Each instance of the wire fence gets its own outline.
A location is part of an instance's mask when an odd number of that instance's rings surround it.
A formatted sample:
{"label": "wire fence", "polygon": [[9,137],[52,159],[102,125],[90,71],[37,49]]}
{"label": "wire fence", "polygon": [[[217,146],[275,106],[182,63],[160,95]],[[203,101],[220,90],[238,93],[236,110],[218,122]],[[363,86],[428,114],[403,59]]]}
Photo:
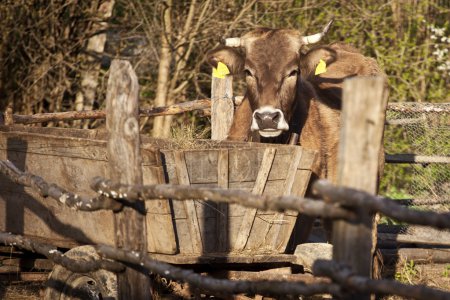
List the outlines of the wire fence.
{"label": "wire fence", "polygon": [[386,195],[394,199],[410,199],[408,205],[436,211],[450,211],[450,166],[449,162],[432,163],[433,158],[439,157],[448,160],[450,153],[450,103],[433,104],[421,103],[396,104],[389,108],[387,112],[387,124],[385,134],[385,149],[387,153],[408,153],[424,158],[421,163],[405,163],[387,164],[385,172],[385,181]]}

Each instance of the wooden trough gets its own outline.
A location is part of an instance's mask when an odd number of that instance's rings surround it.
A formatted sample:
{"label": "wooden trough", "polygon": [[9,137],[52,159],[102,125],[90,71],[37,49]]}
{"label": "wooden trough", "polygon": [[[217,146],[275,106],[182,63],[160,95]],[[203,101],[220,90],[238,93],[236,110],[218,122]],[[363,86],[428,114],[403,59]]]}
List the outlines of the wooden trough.
{"label": "wooden trough", "polygon": [[[281,213],[261,211],[234,204],[218,204],[198,199],[187,201],[173,201],[168,198],[146,202],[146,213],[148,250],[160,259],[175,263],[198,263],[200,257],[215,259],[226,258],[233,263],[232,257],[279,255],[285,252],[297,219],[296,212]],[[219,187],[251,191],[256,194],[277,195],[304,195],[317,154],[297,146],[203,141],[186,150],[174,143],[142,137],[141,153],[144,184],[156,182],[198,186]],[[88,196],[95,196],[88,183],[95,176],[108,176],[107,138],[105,133],[97,130],[87,130],[9,126],[0,126],[0,160],[9,159],[20,169],[43,177],[47,182],[54,183],[72,192]],[[85,212],[71,210],[61,203],[42,197],[31,189],[14,184],[0,175],[0,230],[37,238],[64,248],[69,248],[76,245],[100,243],[114,245],[113,213],[109,211]]]}

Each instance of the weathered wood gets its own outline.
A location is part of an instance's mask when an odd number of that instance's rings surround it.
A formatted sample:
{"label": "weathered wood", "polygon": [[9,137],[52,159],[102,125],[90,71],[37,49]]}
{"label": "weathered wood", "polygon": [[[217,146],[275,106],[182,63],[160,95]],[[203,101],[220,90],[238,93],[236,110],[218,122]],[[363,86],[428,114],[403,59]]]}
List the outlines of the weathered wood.
{"label": "weathered wood", "polygon": [[262,264],[285,263],[295,262],[295,256],[291,254],[257,254],[235,253],[230,253],[225,256],[221,253],[207,253],[200,255],[179,254],[175,255],[158,254],[149,254],[150,257],[156,260],[162,261],[173,264],[223,264],[227,263],[244,264]]}
{"label": "weathered wood", "polygon": [[383,256],[383,263],[388,264],[411,260],[416,264],[442,263],[450,263],[450,249],[440,249],[418,248],[402,248],[398,249],[380,249]]}
{"label": "weathered wood", "polygon": [[211,95],[211,140],[223,140],[227,137],[229,129],[231,125],[234,113],[233,95],[233,91],[232,87],[233,77],[228,75],[223,79],[212,76]]}
{"label": "weathered wood", "polygon": [[[188,200],[184,202],[184,206],[186,213],[188,223],[192,246],[194,253],[201,253],[203,248],[201,226],[200,228],[197,212],[195,205],[195,200]],[[174,154],[179,184],[184,185],[190,185],[189,175],[187,169],[186,163],[183,151],[175,151]]]}
{"label": "weathered wood", "polygon": [[422,117],[420,118],[413,118],[395,119],[390,119],[385,121],[385,125],[406,125],[424,123],[426,120],[426,118]]}
{"label": "weathered wood", "polygon": [[[387,93],[384,79],[380,77],[356,77],[358,78],[347,79],[344,83],[343,97],[342,124],[338,156],[338,169],[337,184],[344,186],[359,189],[375,194],[377,190],[378,157],[381,144],[385,117],[385,109],[387,101]],[[359,210],[362,221],[358,224],[352,224],[342,221],[337,221],[333,223],[332,241],[334,246],[333,251],[333,258],[338,262],[348,264],[357,275],[372,277],[372,257],[376,242],[376,231],[373,227],[373,220],[370,214],[363,208]],[[370,299],[369,293],[351,295],[344,299]],[[354,255],[357,250],[359,255]]]}
{"label": "weathered wood", "polygon": [[450,103],[426,103],[422,102],[422,103],[407,102],[405,103],[389,103],[386,108],[390,111],[400,112],[415,113],[446,113],[450,112]]}
{"label": "weathered wood", "polygon": [[42,282],[48,280],[48,273],[40,272],[19,272],[21,273],[5,274],[0,274],[0,282],[3,281],[20,281],[31,282],[38,281]]}
{"label": "weathered wood", "polygon": [[411,154],[387,154],[385,158],[386,163],[396,163],[401,164],[405,163],[414,164],[424,164],[433,163],[446,164],[450,164],[450,156],[442,156],[436,155],[430,156]]}
{"label": "weathered wood", "polygon": [[[266,223],[265,230],[261,230],[261,238],[264,238],[270,244],[272,248],[277,249],[279,248],[278,242],[282,228],[286,226],[289,222],[285,219],[286,213],[279,213],[274,214],[271,221]],[[282,195],[296,195],[292,193],[293,185],[296,179],[297,171],[303,153],[303,149],[299,147],[296,147],[293,154],[291,159],[289,160],[290,164],[287,170],[286,178],[281,191]],[[290,215],[296,215],[296,212],[291,212]],[[292,230],[292,228],[289,229]]]}
{"label": "weathered wood", "polygon": [[[252,192],[254,194],[259,195],[263,193],[274,159],[276,152],[276,148],[267,148],[264,153],[261,165]],[[243,250],[247,242],[257,213],[257,209],[251,208],[247,208],[239,230],[239,235],[235,242],[234,249],[237,250]]]}
{"label": "weathered wood", "polygon": [[315,277],[310,274],[294,274],[290,273],[290,268],[283,268],[279,269],[271,269],[257,272],[247,271],[241,271],[227,270],[210,273],[213,277],[221,278],[225,278],[233,280],[246,280],[253,281],[272,280],[276,280],[290,282],[302,282],[308,284],[320,282],[327,283],[331,281],[327,278],[323,278]]}
{"label": "weathered wood", "polygon": [[[228,233],[229,233],[228,214],[229,212],[227,203],[217,203],[217,222],[216,227],[218,247],[218,251],[228,251],[230,247]],[[224,149],[219,151],[218,158],[218,165],[217,169],[218,175],[218,186],[225,189],[229,189],[229,149]]]}
{"label": "weathered wood", "polygon": [[191,270],[175,266],[155,260],[150,256],[135,255],[126,251],[108,246],[97,246],[97,251],[104,257],[111,259],[129,263],[135,265],[141,265],[149,271],[155,274],[158,274],[170,280],[178,281],[182,281],[191,285],[195,288],[206,290],[211,295],[221,296],[226,295],[251,293],[263,295],[267,294],[285,297],[291,295],[300,296],[309,296],[317,294],[330,294],[338,296],[341,294],[339,286],[332,284],[315,283],[307,285],[296,282],[266,281],[255,283],[251,282],[226,280],[227,279],[218,279],[199,274]]}
{"label": "weathered wood", "polygon": [[21,172],[10,160],[0,160],[0,173],[8,178],[11,182],[25,186],[30,187],[39,193],[43,197],[49,197],[75,210],[86,211],[93,211],[105,209],[119,210],[122,206],[122,204],[112,199],[101,196],[93,198],[89,198],[75,194],[62,188],[55,184],[48,184],[43,178],[28,172]]}
{"label": "weathered wood", "polygon": [[448,233],[444,236],[445,238],[441,235],[434,236],[432,235],[423,236],[425,235],[403,234],[381,233],[377,235],[380,242],[393,242],[405,244],[419,244],[423,245],[444,246],[450,246],[450,239],[448,239]]}
{"label": "weathered wood", "polygon": [[[69,191],[76,191],[81,195],[94,197],[95,193],[89,189],[90,179],[99,175],[108,179],[106,143],[107,134],[97,130],[28,127],[19,125],[11,126],[0,126],[0,140],[4,150],[0,152],[0,159],[12,158],[16,162],[23,161],[15,158],[26,154],[26,168],[36,174],[43,174],[48,182],[54,182]],[[219,156],[222,151],[228,151],[228,188],[251,192],[266,148],[271,145],[243,143],[215,142],[210,141],[199,141],[200,149],[183,150],[188,168],[188,176],[193,187],[217,187],[222,180],[225,185],[226,179],[219,176],[222,163]],[[87,243],[110,243],[114,241],[113,214],[77,213],[58,204],[27,212],[26,208],[24,233],[65,248]],[[154,200],[160,197],[156,196],[150,201],[146,201],[147,215],[147,224],[151,224],[147,234],[149,252],[192,254],[190,233],[183,202],[163,199]],[[161,183],[167,179],[169,183],[178,184],[172,149],[178,149],[176,144],[140,136],[147,143],[140,146],[143,162],[144,184]],[[287,172],[291,165],[294,146],[276,145],[277,152],[264,189],[264,199],[256,200],[259,204],[256,220],[258,228],[273,219],[274,209],[265,203],[266,198],[281,195]],[[203,252],[212,253],[217,252],[217,204],[209,200],[205,202],[203,195],[189,199],[198,199],[195,203],[197,214],[200,218],[200,227],[205,235]],[[288,223],[282,229],[280,240],[287,240],[291,232],[288,227],[294,224],[295,218],[292,209],[305,209],[314,214],[320,214],[327,209],[321,202],[315,201],[313,206],[303,202],[280,200],[288,205],[285,218]],[[14,185],[13,191],[3,191],[13,188],[6,182],[0,179],[0,196],[9,199],[18,199],[19,203],[33,203],[46,205],[49,201],[27,190],[19,200],[15,194],[21,187]],[[228,201],[228,215],[229,241],[234,241],[246,209],[239,205]],[[272,254],[279,251],[265,247],[257,247],[264,241],[252,229],[251,238],[247,253],[267,253]],[[310,164],[302,159],[297,172],[310,173]],[[302,177],[294,183],[294,188],[305,188],[302,183]],[[341,209],[332,215],[344,217],[349,214]],[[159,157],[156,147],[163,147],[164,157]],[[168,171],[163,179],[160,159],[165,163],[164,171]],[[19,225],[21,219],[15,217],[10,219]],[[313,152],[303,149],[304,154],[314,155]],[[37,216],[45,216],[46,223]],[[170,236],[174,226],[177,232]],[[7,210],[0,208],[0,215]],[[10,156],[5,155],[10,148]],[[80,227],[80,232],[73,230]],[[273,210],[265,211],[264,207]],[[6,201],[0,201],[0,206]]]}
{"label": "weathered wood", "polygon": [[[128,61],[114,60],[111,65],[106,98],[106,106],[107,118],[106,123],[109,134],[108,147],[110,174],[111,179],[124,184],[143,184],[142,175],[139,132],[138,97],[139,84],[135,72]],[[144,216],[134,209],[129,207],[124,207],[123,211],[115,214],[115,221],[116,243],[117,247],[132,249],[142,253],[147,252],[145,222]],[[118,299],[151,299],[149,277],[132,268],[126,268],[125,272],[118,274]],[[136,201],[135,205],[145,211],[144,202]]]}
{"label": "weathered wood", "polygon": [[[99,110],[90,111],[86,110],[87,111],[74,111],[50,113],[42,113],[31,115],[5,114],[5,116],[10,116],[9,119],[5,119],[5,125],[10,125],[14,123],[19,124],[31,124],[58,121],[68,121],[90,119],[105,119],[107,111]],[[169,115],[173,115],[196,110],[203,110],[211,108],[211,99],[201,99],[162,107],[146,108],[139,109],[139,113],[141,117],[152,117]],[[11,120],[7,122],[6,120]]]}
{"label": "weathered wood", "polygon": [[[172,211],[170,207],[169,199],[156,199],[152,201],[145,201],[145,207],[147,212],[146,217],[147,241],[148,251],[152,252],[168,254],[174,254],[178,251],[176,236],[172,218]],[[162,166],[157,169],[157,183],[165,183],[163,167]],[[146,169],[143,169],[144,178],[150,178],[149,174],[147,174]],[[164,234],[160,233],[164,232]]]}

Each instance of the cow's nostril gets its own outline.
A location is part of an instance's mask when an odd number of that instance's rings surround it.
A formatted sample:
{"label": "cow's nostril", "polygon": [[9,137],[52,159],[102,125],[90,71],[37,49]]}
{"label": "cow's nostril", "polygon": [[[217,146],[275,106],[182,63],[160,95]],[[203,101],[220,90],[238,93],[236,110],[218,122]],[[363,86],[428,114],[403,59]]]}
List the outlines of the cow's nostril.
{"label": "cow's nostril", "polygon": [[277,123],[280,121],[281,115],[278,111],[273,113],[272,113],[270,117],[271,117],[272,121],[272,122]]}
{"label": "cow's nostril", "polygon": [[264,116],[262,116],[264,115],[258,112],[255,112],[254,116],[256,120],[262,120]]}

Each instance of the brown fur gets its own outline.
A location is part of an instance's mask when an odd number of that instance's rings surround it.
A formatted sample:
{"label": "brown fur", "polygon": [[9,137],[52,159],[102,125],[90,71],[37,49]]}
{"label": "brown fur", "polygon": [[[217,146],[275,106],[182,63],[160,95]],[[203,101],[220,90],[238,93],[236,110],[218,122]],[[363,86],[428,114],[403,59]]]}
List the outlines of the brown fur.
{"label": "brown fur", "polygon": [[[336,43],[326,46],[317,47],[303,54],[300,51],[299,35],[297,31],[287,30],[274,30],[265,28],[253,31],[244,36],[246,40],[245,49],[222,47],[211,51],[208,55],[208,62],[215,67],[219,61],[225,63],[234,74],[246,72],[247,92],[242,104],[237,108],[231,129],[228,136],[229,140],[248,140],[251,134],[250,129],[253,111],[264,105],[271,105],[282,110],[290,128],[288,132],[270,142],[285,143],[291,132],[297,132],[300,136],[299,144],[307,149],[318,150],[320,163],[317,169],[312,171],[320,178],[326,178],[335,183],[337,168],[337,156],[340,126],[340,111],[342,99],[342,86],[344,79],[355,76],[362,76],[383,75],[375,60],[365,57],[353,47],[340,43]],[[320,58],[327,62],[327,71],[319,75],[313,75]],[[384,150],[380,155],[380,169],[384,160]],[[299,70],[301,75],[293,77],[295,70]]]}

